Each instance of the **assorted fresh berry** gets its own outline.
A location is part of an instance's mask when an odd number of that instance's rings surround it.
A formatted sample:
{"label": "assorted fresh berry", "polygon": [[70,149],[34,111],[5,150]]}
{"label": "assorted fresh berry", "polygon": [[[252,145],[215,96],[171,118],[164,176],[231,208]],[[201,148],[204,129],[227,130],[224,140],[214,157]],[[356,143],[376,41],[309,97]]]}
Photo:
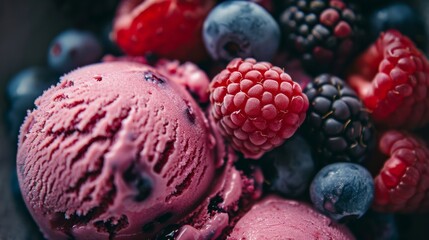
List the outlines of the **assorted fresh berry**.
{"label": "assorted fresh berry", "polygon": [[[27,111],[34,107],[34,100],[58,80],[58,76],[81,66],[97,62],[106,54],[103,61],[131,61],[152,65],[163,75],[185,87],[200,104],[224,138],[241,155],[234,167],[249,175],[249,182],[256,169],[262,168],[265,192],[279,194],[286,198],[309,198],[316,208],[336,221],[345,222],[355,218],[361,218],[348,224],[358,239],[399,239],[401,234],[393,213],[407,214],[429,212],[429,136],[420,138],[409,130],[423,129],[419,136],[426,135],[429,128],[429,63],[421,49],[426,49],[428,39],[421,16],[407,3],[382,0],[288,0],[282,1],[260,0],[154,0],[54,1],[56,6],[74,21],[72,25],[81,28],[62,32],[52,42],[49,48],[47,67],[29,68],[14,76],[8,84],[6,94],[9,105],[6,114],[10,130],[15,137]],[[130,180],[140,192],[136,199],[144,198],[150,189],[144,179]],[[174,224],[158,233],[159,239],[174,239],[180,226]],[[21,198],[14,178],[11,187],[15,196]],[[369,40],[372,44],[367,50],[361,51]],[[376,130],[381,133],[376,140]],[[378,140],[379,150],[374,149]],[[116,18],[112,13],[116,7]],[[363,21],[366,13],[368,22]]]}
{"label": "assorted fresh berry", "polygon": [[342,80],[335,76],[327,74],[322,74],[314,79],[314,81],[308,84],[304,91],[309,100],[310,104],[304,125],[304,129],[316,153],[317,158],[325,164],[339,161],[348,162],[362,163],[370,152],[375,142],[375,130],[368,113],[354,91]]}
{"label": "assorted fresh berry", "polygon": [[213,79],[210,85],[210,92],[211,112],[221,132],[228,140],[235,149],[243,153],[246,158],[258,159],[266,152],[280,145],[287,139],[291,137],[304,120],[308,105],[308,98],[303,94],[300,85],[295,82],[281,69],[266,62],[258,62],[253,59],[242,59],[238,58],[231,61],[226,68]]}
{"label": "assorted fresh berry", "polygon": [[410,39],[395,30],[391,30],[382,33],[375,43],[368,48],[356,61],[348,77],[348,82],[356,91],[374,120],[380,127],[412,129],[421,127],[429,123],[429,62],[422,52],[418,50]]}
{"label": "assorted fresh berry", "polygon": [[129,55],[135,55],[156,54],[160,56],[173,59],[197,61],[202,60],[207,56],[203,43],[202,36],[202,27],[204,20],[211,9],[214,5],[214,0],[187,0],[189,1],[177,0],[162,1],[156,0],[135,0],[133,1],[121,1],[118,8],[114,24],[112,35],[114,40],[125,53]]}
{"label": "assorted fresh berry", "polygon": [[314,178],[310,186],[310,196],[313,203],[317,209],[336,220],[345,222],[351,219],[357,219],[364,215],[371,205],[374,197],[374,184],[372,176],[365,168],[360,165],[352,163],[334,163],[326,166],[319,171]]}
{"label": "assorted fresh berry", "polygon": [[212,58],[217,61],[229,62],[231,60],[238,57],[243,58],[254,58],[259,61],[270,61],[277,52],[280,40],[280,31],[278,25],[271,15],[262,7],[256,3],[245,1],[226,1],[216,6],[210,13],[204,22],[203,31],[203,37],[206,48]]}
{"label": "assorted fresh berry", "polygon": [[420,16],[415,9],[414,9],[408,4],[404,2],[394,2],[386,6],[381,7],[377,9],[372,12],[369,18],[369,30],[371,35],[371,39],[375,41],[382,32],[392,29],[396,29],[413,40],[420,49],[426,49],[428,42],[427,33],[424,24],[423,20]]}
{"label": "assorted fresh berry", "polygon": [[383,153],[386,158],[384,165],[375,178],[375,197],[373,207],[375,210],[385,212],[399,212],[404,213],[429,211],[429,148],[426,143],[417,137],[409,133],[393,130],[384,133],[381,137],[379,143],[379,150]]}
{"label": "assorted fresh berry", "polygon": [[323,73],[327,72],[336,73],[340,73],[356,51],[359,50],[363,35],[362,18],[360,13],[349,1],[337,0],[289,0],[285,2],[287,7],[282,13],[280,17],[280,25],[283,33],[284,43],[287,50],[293,53],[300,58],[309,72],[318,73]]}
{"label": "assorted fresh berry", "polygon": [[261,159],[261,166],[263,170],[266,181],[270,190],[278,193],[286,197],[296,197],[302,195],[308,187],[311,180],[315,172],[315,165],[310,146],[304,138],[297,134],[295,134],[292,138],[286,140],[284,144],[270,152],[264,155]]}
{"label": "assorted fresh berry", "polygon": [[75,68],[94,63],[100,60],[102,53],[102,47],[95,35],[88,31],[70,29],[59,34],[51,43],[49,48],[48,57],[49,66],[59,72],[62,73],[68,72],[75,69]]}

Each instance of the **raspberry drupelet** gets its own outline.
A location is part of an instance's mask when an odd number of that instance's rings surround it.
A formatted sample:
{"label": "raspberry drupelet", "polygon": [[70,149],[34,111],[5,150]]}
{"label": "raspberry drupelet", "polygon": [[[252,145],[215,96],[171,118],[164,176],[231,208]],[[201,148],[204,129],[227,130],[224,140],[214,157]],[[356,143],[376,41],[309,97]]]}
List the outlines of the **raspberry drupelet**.
{"label": "raspberry drupelet", "polygon": [[290,76],[281,69],[267,62],[258,62],[251,58],[246,59],[236,58],[230,62],[226,68],[214,77],[210,85],[210,91],[211,113],[223,136],[229,140],[234,148],[243,153],[246,158],[258,159],[266,152],[280,145],[287,139],[291,137],[304,120],[309,105],[307,97],[302,92],[300,85],[292,80]]}

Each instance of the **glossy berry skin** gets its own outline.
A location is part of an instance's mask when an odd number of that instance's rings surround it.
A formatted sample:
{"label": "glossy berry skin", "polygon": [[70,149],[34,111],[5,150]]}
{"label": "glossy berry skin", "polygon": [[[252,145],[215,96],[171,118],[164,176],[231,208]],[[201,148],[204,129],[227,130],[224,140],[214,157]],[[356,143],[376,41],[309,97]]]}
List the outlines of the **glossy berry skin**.
{"label": "glossy berry skin", "polygon": [[112,34],[113,39],[125,54],[135,56],[143,56],[147,54],[155,54],[159,57],[184,61],[198,61],[205,60],[207,57],[202,38],[202,27],[204,20],[215,3],[214,0],[170,0],[166,1],[154,0],[136,0],[134,1],[122,0],[119,4],[114,22]]}
{"label": "glossy berry skin", "polygon": [[210,93],[211,113],[221,134],[229,141],[234,149],[243,153],[246,158],[258,159],[266,152],[280,145],[287,139],[292,136],[305,119],[305,114],[308,108],[308,100],[298,83],[294,82],[283,70],[266,62],[258,62],[254,59],[244,59],[238,58],[231,61],[225,69],[215,76],[210,85]]}
{"label": "glossy berry skin", "polygon": [[266,182],[268,182],[269,188],[273,191],[287,197],[296,197],[301,195],[308,187],[315,170],[315,164],[311,152],[311,148],[304,138],[297,134],[285,141],[285,143],[272,151],[264,155],[261,160],[261,164]]}
{"label": "glossy berry skin", "polygon": [[282,32],[284,40],[283,44],[287,50],[301,60],[308,71],[316,75],[322,73],[332,73],[337,74],[341,73],[348,62],[359,49],[362,42],[363,34],[362,16],[359,10],[352,4],[348,1],[340,0],[289,0],[285,1],[286,7],[279,18],[279,22]]}
{"label": "glossy berry skin", "polygon": [[381,32],[386,31],[391,29],[395,29],[399,31],[413,40],[420,49],[426,49],[427,41],[427,34],[425,26],[423,20],[418,12],[405,2],[396,3],[392,3],[386,6],[381,7],[377,9],[370,15],[369,20],[369,27],[372,39],[375,40],[377,39]]}
{"label": "glossy berry skin", "polygon": [[303,126],[307,139],[311,142],[320,162],[324,164],[335,162],[346,162],[363,163],[375,145],[375,129],[368,113],[354,91],[341,79],[335,76],[327,74],[322,74],[315,78],[314,81],[309,83],[304,90],[310,102],[310,106],[307,112],[307,116]]}
{"label": "glossy berry skin", "polygon": [[65,73],[75,69],[75,68],[97,62],[101,58],[102,52],[102,47],[97,38],[91,32],[72,29],[69,29],[59,34],[50,44],[48,55],[48,63],[51,68],[61,73]]}
{"label": "glossy berry skin", "polygon": [[6,96],[9,103],[9,106],[7,114],[7,118],[11,135],[17,137],[19,132],[19,128],[27,114],[27,110],[31,110],[35,107],[34,103],[35,99],[39,96],[53,84],[55,84],[58,79],[57,74],[47,68],[39,67],[33,67],[21,71],[11,78],[7,86]]}
{"label": "glossy berry skin", "polygon": [[374,121],[380,128],[413,129],[421,127],[429,123],[429,62],[423,53],[415,47],[414,43],[407,37],[395,30],[390,30],[381,34],[375,43],[371,45],[368,49],[357,58],[347,78],[348,83],[352,86],[362,100],[365,106],[369,111]]}
{"label": "glossy berry skin", "polygon": [[204,22],[203,31],[203,37],[206,48],[210,55],[214,60],[227,62],[237,57],[244,58],[252,57],[259,61],[270,61],[274,56],[278,48],[280,40],[280,31],[276,22],[266,10],[256,3],[245,1],[227,1],[221,3],[214,8],[207,17]]}
{"label": "glossy berry skin", "polygon": [[344,221],[350,218],[359,218],[368,210],[372,203],[374,196],[374,183],[371,174],[363,167],[357,164],[351,163],[334,163],[324,167],[316,174],[310,186],[310,194],[311,200],[316,208],[325,214],[338,221]]}
{"label": "glossy berry skin", "polygon": [[413,135],[403,131],[391,130],[384,133],[381,137],[379,143],[379,149],[386,159],[384,165],[375,178],[375,197],[373,207],[375,210],[385,212],[399,212],[404,213],[421,212],[425,212],[429,211],[429,149],[425,142]]}

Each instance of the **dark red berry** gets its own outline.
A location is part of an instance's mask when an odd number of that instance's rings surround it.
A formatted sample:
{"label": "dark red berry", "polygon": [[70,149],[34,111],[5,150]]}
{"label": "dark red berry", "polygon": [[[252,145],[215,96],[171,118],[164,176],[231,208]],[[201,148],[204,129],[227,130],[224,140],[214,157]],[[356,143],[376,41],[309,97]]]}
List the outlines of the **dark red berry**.
{"label": "dark red berry", "polygon": [[381,34],[377,41],[364,52],[356,61],[351,72],[348,76],[348,82],[355,89],[365,105],[369,110],[374,120],[380,127],[412,129],[424,126],[429,122],[429,62],[422,52],[418,50],[409,38],[394,30],[391,30]]}
{"label": "dark red berry", "polygon": [[376,211],[391,212],[400,212],[405,213],[429,211],[429,148],[422,140],[415,136],[408,133],[394,130],[390,130],[382,135],[379,144],[379,149],[387,158],[384,165],[375,178],[375,197],[373,207]]}
{"label": "dark red berry", "polygon": [[176,0],[168,1],[146,0],[138,0],[136,1],[122,1],[119,5],[113,29],[113,37],[115,41],[126,54],[136,56],[152,53],[156,54],[161,57],[183,60],[192,60],[196,61],[204,59],[207,55],[203,44],[202,35],[202,26],[205,18],[214,4],[214,0],[190,0],[186,1]]}

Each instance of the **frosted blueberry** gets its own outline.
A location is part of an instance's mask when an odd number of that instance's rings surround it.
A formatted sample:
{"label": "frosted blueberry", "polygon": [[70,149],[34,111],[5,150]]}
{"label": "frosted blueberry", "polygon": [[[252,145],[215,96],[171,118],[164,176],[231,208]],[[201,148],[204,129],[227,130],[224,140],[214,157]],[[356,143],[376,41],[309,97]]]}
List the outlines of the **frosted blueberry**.
{"label": "frosted blueberry", "polygon": [[338,221],[343,221],[349,218],[359,218],[368,210],[372,203],[374,196],[374,183],[371,174],[363,167],[357,164],[341,162],[327,165],[318,172],[314,178],[310,186],[310,196],[313,203],[318,210]]}
{"label": "frosted blueberry", "polygon": [[206,48],[213,59],[221,61],[230,61],[231,59],[239,57],[244,58],[252,57],[259,61],[270,61],[273,57],[278,49],[280,38],[280,30],[278,25],[271,15],[262,7],[256,3],[244,1],[227,1],[219,4],[211,11],[205,20],[203,28],[203,37]]}

